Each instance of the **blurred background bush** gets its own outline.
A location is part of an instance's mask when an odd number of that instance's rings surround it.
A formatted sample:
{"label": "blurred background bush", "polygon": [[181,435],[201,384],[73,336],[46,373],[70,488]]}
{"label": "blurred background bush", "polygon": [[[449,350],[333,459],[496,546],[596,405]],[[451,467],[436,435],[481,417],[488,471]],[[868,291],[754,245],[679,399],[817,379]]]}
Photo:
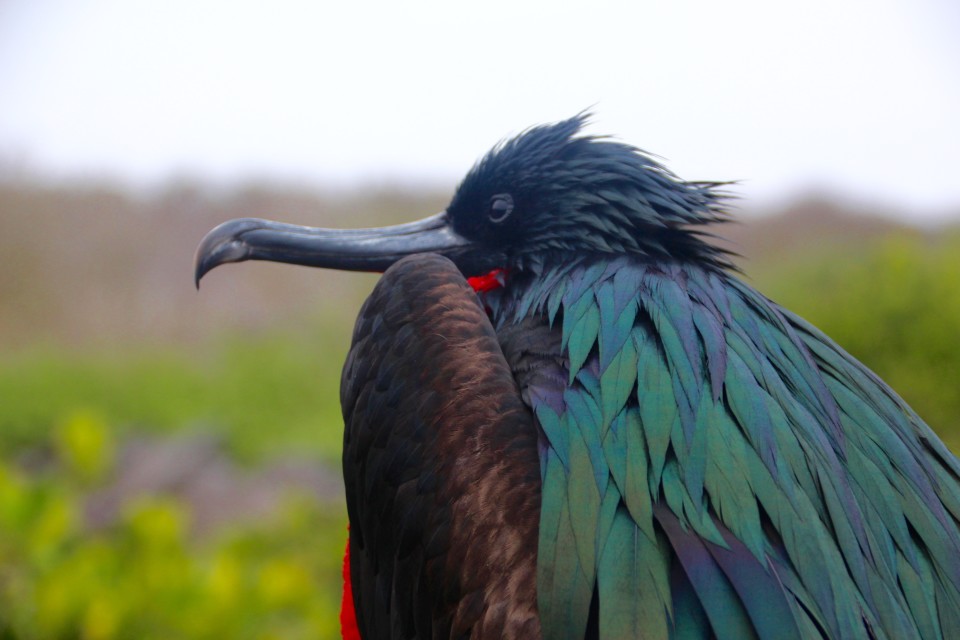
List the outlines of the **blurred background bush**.
{"label": "blurred background bush", "polygon": [[[149,196],[105,187],[58,187],[23,181],[0,186],[0,309],[0,638],[336,638],[345,519],[339,468],[341,426],[337,394],[339,374],[355,314],[375,277],[255,263],[215,270],[196,293],[192,281],[192,253],[203,232],[230,216],[261,215],[310,224],[350,226],[399,222],[441,209],[446,195],[391,190],[329,196],[264,186],[217,192],[197,185],[174,185]],[[955,450],[960,444],[960,396],[956,389],[960,356],[960,227],[913,228],[821,199],[808,199],[766,216],[749,215],[719,231],[739,254],[744,277],[769,296],[811,320],[892,384]]]}

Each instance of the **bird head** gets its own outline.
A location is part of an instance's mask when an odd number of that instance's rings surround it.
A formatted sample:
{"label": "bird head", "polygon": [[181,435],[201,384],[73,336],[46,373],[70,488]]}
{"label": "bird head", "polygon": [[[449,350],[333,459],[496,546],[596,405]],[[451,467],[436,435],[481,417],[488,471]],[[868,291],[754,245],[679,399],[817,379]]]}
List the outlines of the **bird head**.
{"label": "bird head", "polygon": [[653,259],[697,260],[708,265],[728,266],[723,251],[704,241],[697,227],[724,220],[717,183],[683,182],[642,151],[610,139],[579,134],[588,117],[582,114],[555,124],[534,127],[494,147],[465,175],[446,211],[416,222],[383,228],[348,230],[321,229],[248,218],[226,222],[208,233],[199,246],[196,259],[196,281],[219,264],[249,260],[267,260],[346,270],[383,271],[405,255],[433,252],[447,256],[469,277],[497,269],[519,270],[536,269],[552,261],[593,254],[634,254]]}

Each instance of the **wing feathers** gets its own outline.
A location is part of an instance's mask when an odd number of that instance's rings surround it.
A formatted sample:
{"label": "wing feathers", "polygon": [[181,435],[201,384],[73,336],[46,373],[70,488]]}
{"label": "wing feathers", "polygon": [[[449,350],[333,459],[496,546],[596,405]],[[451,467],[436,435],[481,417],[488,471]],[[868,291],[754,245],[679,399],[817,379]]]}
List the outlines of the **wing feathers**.
{"label": "wing feathers", "polygon": [[[692,266],[654,266],[622,260],[613,265],[569,265],[542,275],[542,281],[564,284],[556,290],[518,287],[522,306],[506,298],[494,315],[502,328],[513,323],[510,308],[531,309],[548,326],[562,317],[557,333],[564,376],[524,388],[543,430],[544,511],[541,518],[539,603],[545,626],[563,637],[587,627],[592,597],[598,598],[601,637],[756,637],[951,638],[960,625],[960,464],[892,391],[822,334],[731,277]],[[552,398],[550,409],[535,398]]]}

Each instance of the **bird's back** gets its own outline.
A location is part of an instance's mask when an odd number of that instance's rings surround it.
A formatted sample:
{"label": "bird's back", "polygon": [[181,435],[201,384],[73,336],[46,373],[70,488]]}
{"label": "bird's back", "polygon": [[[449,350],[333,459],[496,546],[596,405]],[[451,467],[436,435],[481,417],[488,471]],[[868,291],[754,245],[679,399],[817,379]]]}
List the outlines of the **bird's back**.
{"label": "bird's back", "polygon": [[894,391],[820,332],[723,271],[690,263],[624,259],[572,261],[487,296],[499,332],[535,316],[556,328],[566,379],[547,378],[521,388],[541,428],[542,505],[538,584],[541,619],[545,637],[581,637],[596,620],[601,637],[725,637],[960,638],[960,464]]}

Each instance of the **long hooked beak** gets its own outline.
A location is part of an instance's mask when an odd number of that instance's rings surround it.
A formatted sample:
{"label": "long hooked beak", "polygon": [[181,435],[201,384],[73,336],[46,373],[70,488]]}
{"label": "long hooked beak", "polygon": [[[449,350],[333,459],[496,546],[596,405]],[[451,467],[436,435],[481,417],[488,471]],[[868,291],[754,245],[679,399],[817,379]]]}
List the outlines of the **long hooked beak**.
{"label": "long hooked beak", "polygon": [[334,269],[381,272],[404,256],[417,253],[439,253],[452,258],[467,249],[470,243],[451,228],[446,212],[442,212],[419,221],[388,227],[348,230],[307,227],[251,218],[231,220],[216,227],[205,236],[198,247],[195,259],[195,281],[198,288],[201,277],[220,264],[250,260],[263,260]]}

